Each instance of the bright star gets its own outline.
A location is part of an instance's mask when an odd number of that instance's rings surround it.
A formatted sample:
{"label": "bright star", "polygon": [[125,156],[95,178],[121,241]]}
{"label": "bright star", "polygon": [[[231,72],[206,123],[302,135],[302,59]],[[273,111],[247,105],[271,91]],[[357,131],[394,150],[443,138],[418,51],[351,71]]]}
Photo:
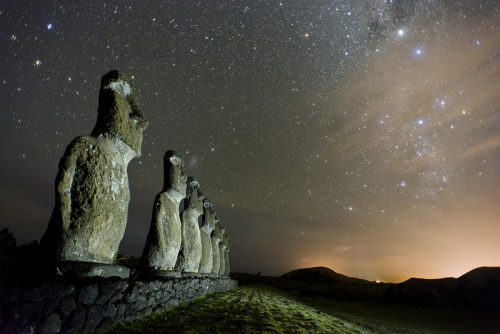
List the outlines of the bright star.
{"label": "bright star", "polygon": [[424,55],[425,51],[424,47],[418,46],[414,49],[413,53],[415,57],[419,57],[423,55]]}

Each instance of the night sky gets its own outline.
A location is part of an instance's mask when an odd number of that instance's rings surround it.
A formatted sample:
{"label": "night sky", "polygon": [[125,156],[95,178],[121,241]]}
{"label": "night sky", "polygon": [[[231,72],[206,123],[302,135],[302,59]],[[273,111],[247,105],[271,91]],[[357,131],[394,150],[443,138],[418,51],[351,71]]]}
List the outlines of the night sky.
{"label": "night sky", "polygon": [[367,0],[343,1],[45,1],[3,0],[0,4],[0,151],[0,227],[8,227],[22,243],[39,240],[46,228],[54,205],[54,180],[65,148],[76,136],[89,135],[96,121],[100,76],[115,68],[131,76],[142,95],[142,109],[150,124],[144,133],[143,155],[128,165],[131,194],[128,227],[119,252],[139,257],[149,229],[154,199],[163,186],[163,154],[172,148],[185,157],[187,174],[199,179],[203,193],[211,199],[222,224],[231,238],[231,270],[276,275],[301,267],[326,266],[342,274],[375,280],[400,281],[412,276],[430,278],[461,275],[478,266],[500,266],[500,22],[500,3],[496,1]]}

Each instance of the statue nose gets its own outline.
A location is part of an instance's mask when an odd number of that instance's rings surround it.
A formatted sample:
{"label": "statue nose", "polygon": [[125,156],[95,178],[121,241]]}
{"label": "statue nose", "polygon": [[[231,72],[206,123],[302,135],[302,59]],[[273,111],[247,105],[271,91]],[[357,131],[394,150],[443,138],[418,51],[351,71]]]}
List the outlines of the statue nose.
{"label": "statue nose", "polygon": [[138,122],[138,126],[141,130],[145,130],[149,125],[149,121],[147,121],[143,116],[143,119]]}
{"label": "statue nose", "polygon": [[134,120],[137,127],[142,130],[146,129],[148,127],[149,123],[141,112],[137,110],[134,110],[133,112],[129,114],[129,117]]}

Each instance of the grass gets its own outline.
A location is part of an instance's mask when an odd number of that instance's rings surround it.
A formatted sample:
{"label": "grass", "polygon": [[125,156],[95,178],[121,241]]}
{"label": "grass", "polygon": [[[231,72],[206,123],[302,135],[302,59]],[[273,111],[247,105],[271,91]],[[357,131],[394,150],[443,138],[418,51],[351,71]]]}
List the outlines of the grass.
{"label": "grass", "polygon": [[394,334],[417,334],[421,333],[444,334],[466,334],[470,333],[481,334],[487,334],[500,333],[500,310],[468,309],[453,307],[401,305],[367,301],[344,301],[314,296],[300,296],[297,298],[305,304],[329,314],[334,314],[338,317],[347,321],[358,324],[377,333]]}
{"label": "grass", "polygon": [[119,324],[109,331],[108,334],[115,333],[361,333],[373,333],[373,332],[353,323],[322,312],[291,298],[289,294],[273,287],[261,285],[250,285],[241,287],[228,291],[206,295],[194,301],[182,304],[178,307],[158,313],[137,321]]}

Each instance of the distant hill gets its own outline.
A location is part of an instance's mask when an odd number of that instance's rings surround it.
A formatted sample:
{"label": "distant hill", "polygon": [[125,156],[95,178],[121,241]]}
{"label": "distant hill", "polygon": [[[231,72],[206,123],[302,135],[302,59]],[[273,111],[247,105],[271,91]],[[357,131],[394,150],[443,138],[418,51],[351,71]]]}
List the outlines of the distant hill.
{"label": "distant hill", "polygon": [[311,268],[306,268],[293,270],[289,272],[282,275],[281,278],[291,280],[303,282],[313,283],[334,284],[372,284],[373,282],[361,279],[350,277],[337,273],[329,268],[323,267],[313,267]]}
{"label": "distant hill", "polygon": [[477,286],[482,286],[495,283],[500,283],[500,267],[479,267],[468,272],[460,277],[462,279],[466,279],[472,283]]}
{"label": "distant hill", "polygon": [[391,285],[384,293],[384,301],[391,302],[408,304],[429,305],[454,305],[469,306],[500,307],[500,267],[479,267],[457,278],[425,279],[413,278],[398,284]]}

